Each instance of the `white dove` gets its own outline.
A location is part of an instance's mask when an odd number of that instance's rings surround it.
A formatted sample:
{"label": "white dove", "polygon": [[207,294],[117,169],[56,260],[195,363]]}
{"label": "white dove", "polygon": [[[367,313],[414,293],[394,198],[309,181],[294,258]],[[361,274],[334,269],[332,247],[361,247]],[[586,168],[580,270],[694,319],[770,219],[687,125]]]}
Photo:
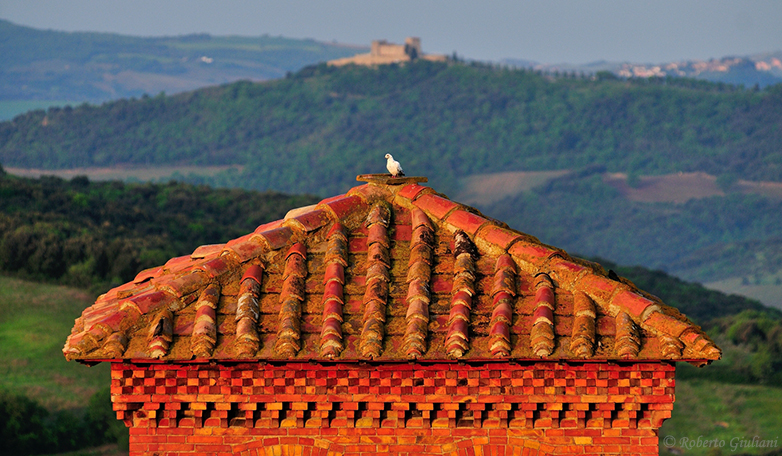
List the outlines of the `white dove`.
{"label": "white dove", "polygon": [[388,160],[386,165],[387,169],[392,176],[393,177],[400,177],[405,175],[401,166],[399,162],[395,160],[391,154],[385,154],[385,158]]}

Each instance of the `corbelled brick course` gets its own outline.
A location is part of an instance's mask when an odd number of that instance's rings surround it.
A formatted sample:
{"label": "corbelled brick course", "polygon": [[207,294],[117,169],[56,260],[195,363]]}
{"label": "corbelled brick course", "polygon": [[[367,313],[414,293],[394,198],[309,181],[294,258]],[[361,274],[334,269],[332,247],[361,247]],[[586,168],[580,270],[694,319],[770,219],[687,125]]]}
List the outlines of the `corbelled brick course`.
{"label": "corbelled brick course", "polygon": [[210,452],[229,454],[264,454],[268,451],[292,451],[296,454],[407,454],[510,454],[657,453],[657,429],[671,414],[674,397],[674,366],[664,363],[605,364],[601,363],[492,363],[474,367],[455,363],[420,366],[407,364],[391,365],[236,364],[232,366],[188,365],[184,366],[112,364],[112,390],[117,416],[131,428],[131,449],[134,454]]}
{"label": "corbelled brick course", "polygon": [[112,362],[112,398],[117,417],[130,427],[132,455],[195,454],[292,455],[317,454],[429,454],[474,455],[657,453],[657,429],[671,414],[674,397],[674,360],[704,365],[722,354],[705,333],[680,313],[595,264],[577,259],[418,184],[426,179],[371,175],[358,178],[369,183],[310,207],[293,210],[282,220],[261,225],[252,233],[223,244],[198,247],[191,255],[170,259],[165,265],[140,272],[134,281],[106,292],[78,318],[63,351],[67,358],[89,363]]}

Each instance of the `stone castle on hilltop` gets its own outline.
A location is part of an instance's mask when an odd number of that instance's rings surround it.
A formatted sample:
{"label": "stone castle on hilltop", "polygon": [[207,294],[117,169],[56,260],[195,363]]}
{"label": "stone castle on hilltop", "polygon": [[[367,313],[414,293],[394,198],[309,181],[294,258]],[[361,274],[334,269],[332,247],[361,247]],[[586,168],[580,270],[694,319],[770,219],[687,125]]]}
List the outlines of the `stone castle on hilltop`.
{"label": "stone castle on hilltop", "polygon": [[375,65],[409,62],[418,59],[433,61],[446,61],[448,56],[439,54],[423,54],[421,46],[421,39],[417,37],[406,37],[404,45],[389,43],[385,40],[376,40],[372,42],[370,54],[359,54],[352,57],[338,59],[329,61],[328,65],[341,66],[351,64],[370,66]]}

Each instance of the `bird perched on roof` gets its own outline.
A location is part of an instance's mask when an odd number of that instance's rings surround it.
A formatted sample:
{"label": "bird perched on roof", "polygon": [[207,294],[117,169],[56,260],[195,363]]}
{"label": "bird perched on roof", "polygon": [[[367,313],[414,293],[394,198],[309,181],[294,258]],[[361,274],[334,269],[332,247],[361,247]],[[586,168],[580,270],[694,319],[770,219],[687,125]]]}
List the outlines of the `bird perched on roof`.
{"label": "bird perched on roof", "polygon": [[395,160],[391,154],[385,154],[385,159],[386,157],[387,161],[386,167],[392,177],[400,177],[405,175],[401,166],[399,162]]}

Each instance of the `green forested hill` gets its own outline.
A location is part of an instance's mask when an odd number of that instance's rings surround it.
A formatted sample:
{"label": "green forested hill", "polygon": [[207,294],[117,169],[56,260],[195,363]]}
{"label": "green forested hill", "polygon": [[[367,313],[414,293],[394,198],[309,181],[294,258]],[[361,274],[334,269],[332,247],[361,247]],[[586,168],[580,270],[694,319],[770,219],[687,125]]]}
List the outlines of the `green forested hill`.
{"label": "green forested hill", "polygon": [[421,62],[403,66],[385,66],[378,69],[311,67],[285,79],[258,84],[241,82],[173,96],[33,112],[0,125],[0,162],[7,166],[55,168],[102,166],[121,164],[247,164],[240,179],[224,176],[225,182],[238,183],[244,187],[330,194],[343,190],[356,174],[383,170],[382,154],[389,152],[402,161],[408,174],[429,175],[438,189],[454,188],[457,177],[481,172],[575,168],[602,163],[611,171],[651,174],[682,171],[703,171],[717,175],[734,173],[751,180],[782,180],[782,85],[757,92],[693,80],[638,80],[551,78],[530,71],[501,69],[474,64]]}
{"label": "green forested hill", "polygon": [[[170,257],[186,254],[202,243],[222,242],[252,230],[259,223],[280,217],[291,208],[312,203],[315,198],[177,184],[151,184],[95,183],[81,177],[66,181],[58,178],[22,179],[0,173],[0,270],[2,274],[89,287],[96,294],[133,277],[139,269],[165,262]],[[113,418],[108,399],[108,379],[105,365],[93,370],[63,360],[60,350],[73,318],[92,301],[89,295],[80,290],[0,277],[0,402],[0,411],[10,419],[0,422],[0,429],[7,454],[34,454],[70,450],[125,439],[128,431]],[[714,421],[730,421],[732,433],[745,428],[762,435],[778,428],[776,415],[782,371],[782,314],[745,298],[715,292],[656,271],[638,267],[623,267],[600,260],[605,265],[676,307],[703,326],[723,350],[725,358],[702,370],[681,364],[677,367],[677,388],[685,388],[684,401],[694,401]],[[691,436],[693,419],[698,415],[685,406],[666,425],[666,432]],[[736,399],[748,400],[749,393],[755,414],[736,412]],[[710,435],[722,429],[705,423],[703,432]],[[694,399],[705,396],[710,399],[701,403]]]}
{"label": "green forested hill", "polygon": [[[0,160],[5,166],[59,168],[125,165],[156,166],[165,164],[242,165],[241,171],[225,172],[212,177],[192,177],[190,181],[234,187],[334,195],[353,185],[356,174],[384,171],[383,155],[390,152],[402,162],[408,175],[427,175],[433,187],[454,197],[467,176],[501,171],[569,169],[573,172],[546,185],[479,208],[547,242],[590,256],[601,256],[625,264],[642,264],[705,282],[751,276],[772,284],[780,267],[772,250],[782,237],[782,205],[778,199],[730,191],[730,184],[738,179],[782,181],[782,85],[758,91],[687,79],[620,80],[604,74],[594,80],[569,77],[555,78],[529,71],[504,69],[475,64],[419,62],[411,65],[356,68],[309,67],[285,79],[261,83],[240,82],[181,94],[33,112],[0,124]],[[604,172],[625,172],[632,176],[701,170],[719,177],[727,194],[683,203],[630,201],[600,178]],[[719,257],[719,267],[708,258]]]}
{"label": "green forested hill", "polygon": [[316,199],[310,196],[292,196],[270,192],[263,193],[234,189],[215,189],[172,182],[168,184],[125,184],[121,182],[92,182],[81,176],[68,181],[57,178],[23,179],[3,174],[0,170],[0,271],[31,279],[48,280],[99,290],[131,280],[139,270],[165,263],[170,258],[191,252],[200,245],[226,242],[249,232],[262,223],[282,218],[288,209],[314,203]]}
{"label": "green forested hill", "polygon": [[104,100],[158,93],[162,91],[175,92],[241,79],[262,80],[282,77],[286,73],[321,61],[353,55],[357,49],[344,46],[321,43],[314,40],[264,36],[250,37],[215,37],[205,34],[170,37],[154,37],[144,38],[105,33],[67,32],[35,29],[0,20],[0,54],[3,58],[0,74],[0,102],[11,100],[62,100],[99,102]]}
{"label": "green forested hill", "polygon": [[[782,239],[782,200],[729,191],[726,195],[690,200],[683,203],[660,202],[650,203],[627,200],[618,190],[603,181],[602,167],[592,167],[557,178],[537,188],[480,207],[483,212],[525,232],[532,233],[546,242],[583,255],[598,255],[621,264],[637,264],[664,270],[690,280],[706,282],[737,276],[753,280],[771,275],[782,269],[779,247]],[[774,307],[782,308],[779,299]]]}

